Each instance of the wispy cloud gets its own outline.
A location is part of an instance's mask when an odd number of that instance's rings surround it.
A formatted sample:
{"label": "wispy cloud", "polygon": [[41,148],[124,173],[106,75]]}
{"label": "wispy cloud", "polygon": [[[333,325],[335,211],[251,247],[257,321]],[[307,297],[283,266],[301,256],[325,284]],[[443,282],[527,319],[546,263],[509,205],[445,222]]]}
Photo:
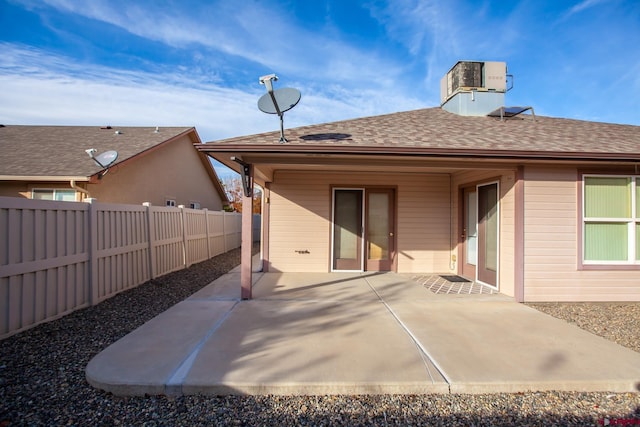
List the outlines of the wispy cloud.
{"label": "wispy cloud", "polygon": [[[44,0],[48,6],[67,13],[79,15],[113,25],[131,34],[163,43],[169,46],[205,50],[199,57],[205,62],[208,55],[216,57],[215,51],[251,62],[267,71],[275,71],[293,76],[303,76],[314,75],[320,78],[324,76],[337,82],[343,81],[362,86],[371,85],[390,87],[402,71],[402,65],[342,41],[334,34],[325,37],[321,32],[309,30],[282,6],[255,2],[218,2],[205,4],[164,7],[160,4],[155,7],[142,7],[135,2],[98,0],[89,2],[80,2],[68,0]],[[30,4],[34,0],[22,0]],[[290,42],[293,37],[296,43]]]}
{"label": "wispy cloud", "polygon": [[[194,61],[170,73],[161,69],[157,70],[164,82],[189,87],[201,80],[216,85],[233,86],[246,93],[253,93],[251,85],[255,84],[258,91],[263,89],[256,85],[258,76],[277,71],[283,84],[300,88],[305,99],[333,105],[327,112],[317,112],[303,122],[312,123],[325,118],[344,118],[416,108],[434,103],[437,97],[418,94],[409,77],[413,66],[384,53],[384,49],[373,51],[355,45],[342,37],[339,31],[326,34],[316,28],[309,28],[282,5],[253,2],[176,3],[164,8],[161,2],[155,7],[143,7],[136,2],[112,0],[97,0],[89,2],[66,0],[15,0],[46,15],[44,8],[53,8],[61,13],[80,16],[112,25],[130,34],[190,52]],[[97,71],[96,82],[104,73],[109,81],[123,79],[147,86],[148,75],[101,66]],[[233,70],[239,69],[245,74],[255,74],[255,79],[243,84],[234,81]],[[73,66],[58,70],[60,75],[79,76]],[[46,60],[64,63],[65,59],[51,57]],[[227,75],[219,64],[226,62]],[[244,61],[240,67],[233,59]],[[345,112],[347,116],[339,117],[338,112]]]}
{"label": "wispy cloud", "polygon": [[570,8],[567,14],[567,16],[575,14],[585,10],[603,3],[607,2],[609,0],[584,0]]}
{"label": "wispy cloud", "polygon": [[[196,126],[203,140],[211,140],[278,129],[276,117],[260,113],[255,103],[264,90],[256,85],[255,90],[230,89],[214,83],[198,81],[178,73],[149,73],[95,65],[74,63],[67,58],[23,46],[0,43],[3,55],[0,61],[0,123],[9,124],[120,125],[135,125],[162,126],[173,125]],[[348,90],[340,85],[321,91],[303,88],[303,101],[285,117],[285,126],[291,127],[419,107],[418,102],[398,94],[371,91]]]}
{"label": "wispy cloud", "polygon": [[[285,126],[289,127],[438,105],[440,79],[457,60],[504,60],[517,78],[516,89],[508,94],[510,99],[520,96],[524,102],[552,115],[568,116],[582,108],[584,117],[602,117],[602,90],[606,86],[610,105],[617,105],[617,112],[608,111],[607,120],[637,123],[636,104],[638,90],[637,63],[632,54],[640,41],[637,0],[574,0],[572,7],[552,2],[499,2],[464,0],[368,0],[355,6],[334,0],[312,6],[273,1],[247,1],[139,0],[4,0],[12,3],[18,17],[40,15],[41,28],[11,28],[16,39],[39,46],[36,37],[48,41],[39,48],[0,42],[0,83],[0,122],[13,123],[103,124],[107,119],[112,124],[195,124],[205,140],[278,129],[277,120],[258,111],[255,104],[265,89],[258,84],[258,76],[275,71],[280,77],[275,87],[291,86],[302,90],[302,102],[285,117]],[[109,39],[94,37],[91,31],[104,31],[115,40],[111,47]],[[564,21],[570,13],[571,25]],[[348,9],[350,19],[342,18]],[[626,76],[624,81],[611,76]]]}
{"label": "wispy cloud", "polygon": [[4,90],[0,93],[0,122],[16,124],[40,124],[93,125],[102,124],[163,126],[170,125],[196,125],[203,138],[214,139],[269,130],[272,125],[265,115],[258,112],[255,106],[256,94],[223,87],[214,84],[185,79],[183,75],[169,73],[157,74],[123,70],[94,65],[76,64],[63,57],[49,54],[38,50],[5,44],[0,45],[5,54],[0,62],[0,84]]}
{"label": "wispy cloud", "polygon": [[445,1],[433,0],[395,0],[381,3],[376,2],[368,6],[371,14],[385,29],[390,38],[406,46],[407,51],[415,62],[424,69],[423,79],[425,88],[432,96],[439,91],[439,80],[445,72],[459,60],[506,60],[507,54],[517,46],[521,50],[519,32],[523,27],[523,15],[516,6],[511,14],[496,19],[495,11],[486,4],[482,5],[456,0]]}
{"label": "wispy cloud", "polygon": [[433,82],[433,69],[439,58],[443,52],[449,52],[455,55],[458,50],[458,25],[451,15],[450,10],[450,2],[443,2],[435,0],[400,0],[391,2],[386,2],[381,5],[377,3],[369,5],[370,14],[383,25],[390,38],[404,45],[411,56],[416,60],[427,64],[425,80],[429,82]]}

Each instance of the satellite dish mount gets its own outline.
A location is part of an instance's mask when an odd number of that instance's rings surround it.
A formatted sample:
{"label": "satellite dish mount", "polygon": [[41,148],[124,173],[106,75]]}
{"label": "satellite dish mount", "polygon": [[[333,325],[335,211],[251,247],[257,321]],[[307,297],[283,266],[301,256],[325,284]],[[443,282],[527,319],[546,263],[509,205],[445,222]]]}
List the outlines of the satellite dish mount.
{"label": "satellite dish mount", "polygon": [[283,121],[284,113],[296,106],[302,96],[297,89],[291,88],[273,89],[273,82],[279,80],[275,73],[259,77],[260,84],[266,85],[267,93],[260,98],[258,102],[258,108],[262,111],[269,114],[277,114],[280,119],[280,143],[288,142],[284,135],[284,128]]}

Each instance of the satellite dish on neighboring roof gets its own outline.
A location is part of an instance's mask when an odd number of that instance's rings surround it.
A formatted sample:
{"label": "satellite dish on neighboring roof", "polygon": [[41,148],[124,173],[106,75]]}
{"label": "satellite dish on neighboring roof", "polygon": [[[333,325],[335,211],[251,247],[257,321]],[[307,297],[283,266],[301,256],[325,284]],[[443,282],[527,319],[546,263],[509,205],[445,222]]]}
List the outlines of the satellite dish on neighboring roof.
{"label": "satellite dish on neighboring roof", "polygon": [[95,157],[93,157],[94,161],[104,168],[107,168],[113,164],[117,159],[118,155],[117,151],[113,150],[108,151],[104,152]]}
{"label": "satellite dish on neighboring roof", "polygon": [[106,170],[98,176],[101,178],[107,173],[108,169],[117,159],[118,155],[117,151],[113,150],[109,150],[102,153],[96,156],[93,155],[98,151],[93,148],[85,150],[88,155],[93,159],[96,164]]}
{"label": "satellite dish on neighboring roof", "polygon": [[283,117],[285,112],[295,107],[301,98],[301,94],[299,90],[292,88],[284,88],[273,90],[272,81],[277,81],[278,77],[274,74],[263,76],[258,80],[267,87],[267,94],[263,95],[258,101],[258,108],[262,111],[269,114],[277,114],[280,119],[280,130],[281,134],[279,142],[283,143],[288,141],[284,136]]}

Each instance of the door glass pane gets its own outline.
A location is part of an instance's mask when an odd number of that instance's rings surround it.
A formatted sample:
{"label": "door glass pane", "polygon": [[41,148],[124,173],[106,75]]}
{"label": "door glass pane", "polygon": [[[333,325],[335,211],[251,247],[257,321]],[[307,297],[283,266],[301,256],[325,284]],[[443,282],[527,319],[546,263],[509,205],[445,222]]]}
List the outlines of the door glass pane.
{"label": "door glass pane", "polygon": [[585,226],[585,260],[592,261],[626,261],[628,258],[628,227],[626,223],[587,223]]}
{"label": "door glass pane", "polygon": [[584,181],[585,185],[585,218],[629,218],[631,214],[631,179],[627,177],[615,178],[617,177],[586,177]]}
{"label": "door glass pane", "polygon": [[339,259],[358,259],[358,237],[360,233],[361,209],[361,191],[343,190],[335,191],[334,246],[334,258]]}
{"label": "door glass pane", "polygon": [[377,193],[373,192],[369,193],[368,202],[367,222],[368,226],[368,259],[375,260],[379,260],[388,259],[389,255],[389,197],[388,193]]}
{"label": "door glass pane", "polygon": [[485,269],[492,271],[497,271],[498,249],[498,225],[497,194],[497,184],[480,187],[481,194],[485,199],[486,203],[485,205],[487,210],[483,219],[485,223],[485,255]]}
{"label": "door glass pane", "polygon": [[469,192],[467,195],[467,207],[466,230],[466,264],[477,265],[477,192]]}

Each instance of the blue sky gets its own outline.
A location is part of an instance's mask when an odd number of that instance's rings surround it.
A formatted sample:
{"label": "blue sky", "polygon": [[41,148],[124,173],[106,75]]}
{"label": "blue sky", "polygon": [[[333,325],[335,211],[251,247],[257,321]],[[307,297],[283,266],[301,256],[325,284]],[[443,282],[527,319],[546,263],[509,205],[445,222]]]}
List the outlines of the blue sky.
{"label": "blue sky", "polygon": [[277,117],[259,112],[256,102],[266,91],[257,78],[273,72],[280,76],[274,87],[295,87],[303,93],[299,106],[285,114],[285,128],[421,108],[439,106],[439,80],[458,60],[505,61],[516,83],[506,98],[507,105],[531,105],[539,115],[640,125],[640,0],[391,0],[387,1],[313,0],[249,1],[139,0],[0,0],[0,124],[34,124],[152,126],[195,126],[203,141],[279,130]]}

